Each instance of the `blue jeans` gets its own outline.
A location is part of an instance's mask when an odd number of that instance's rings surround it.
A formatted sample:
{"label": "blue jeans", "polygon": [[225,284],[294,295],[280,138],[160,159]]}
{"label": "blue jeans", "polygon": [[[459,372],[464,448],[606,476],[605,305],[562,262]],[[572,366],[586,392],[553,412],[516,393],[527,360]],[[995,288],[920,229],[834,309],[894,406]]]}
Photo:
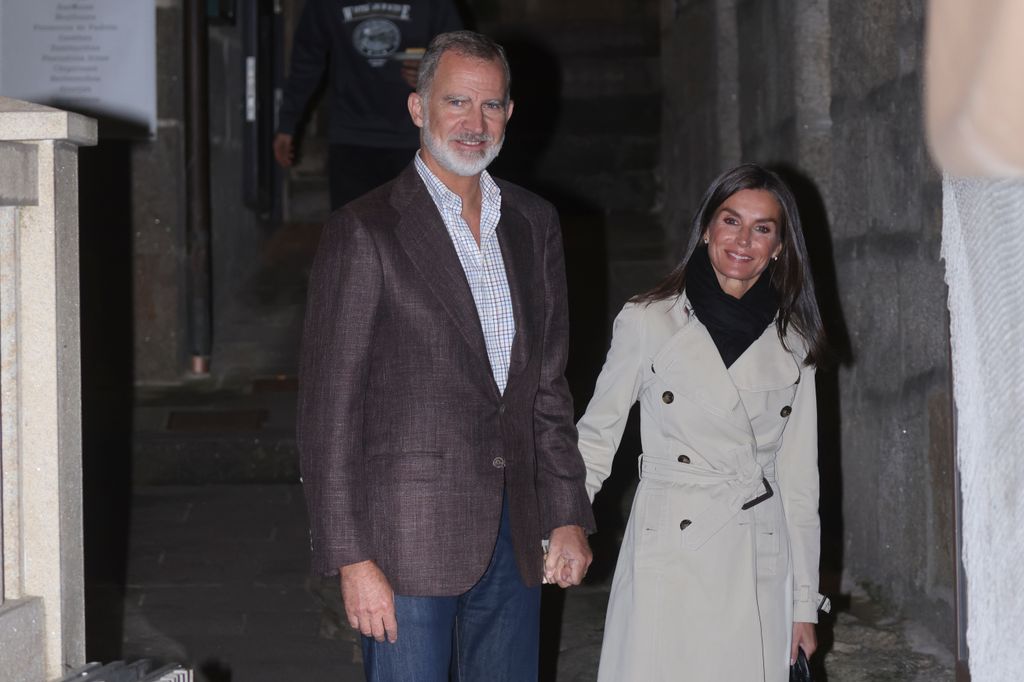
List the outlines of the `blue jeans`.
{"label": "blue jeans", "polygon": [[523,583],[516,564],[509,523],[507,498],[503,503],[499,534],[489,566],[477,584],[464,594],[450,597],[418,597],[395,595],[396,618],[398,623],[398,637],[396,643],[378,642],[370,637],[362,637],[365,676],[369,682],[533,682],[538,675],[540,587],[527,588]]}

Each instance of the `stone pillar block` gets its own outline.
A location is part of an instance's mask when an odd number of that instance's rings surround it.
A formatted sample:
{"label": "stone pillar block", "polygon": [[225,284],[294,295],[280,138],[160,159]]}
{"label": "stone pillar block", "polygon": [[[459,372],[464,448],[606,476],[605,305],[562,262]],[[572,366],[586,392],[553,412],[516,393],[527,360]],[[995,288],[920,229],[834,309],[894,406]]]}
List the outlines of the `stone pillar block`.
{"label": "stone pillar block", "polygon": [[84,661],[84,602],[82,528],[80,367],[78,247],[77,146],[96,144],[96,121],[63,111],[0,97],[0,294],[0,432],[3,438],[0,447],[0,507],[3,511],[3,601],[0,616],[0,678],[14,682],[55,678]]}

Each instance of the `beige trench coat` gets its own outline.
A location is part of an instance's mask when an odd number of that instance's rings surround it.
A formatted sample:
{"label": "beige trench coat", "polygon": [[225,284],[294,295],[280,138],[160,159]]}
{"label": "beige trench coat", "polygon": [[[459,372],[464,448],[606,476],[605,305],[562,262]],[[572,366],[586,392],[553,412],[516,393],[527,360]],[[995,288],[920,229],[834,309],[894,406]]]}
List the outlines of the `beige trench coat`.
{"label": "beige trench coat", "polygon": [[[647,305],[627,304],[615,320],[612,344],[586,413],[578,424],[581,450],[588,469],[587,488],[592,499],[609,473],[632,403],[640,401],[643,454],[640,459],[641,478],[614,577],[606,621],[599,676],[599,682],[721,681],[787,681],[793,621],[817,622],[819,540],[816,402],[814,368],[802,367],[803,345],[797,337],[786,339],[794,354],[782,347],[774,324],[727,370],[706,328],[695,318],[685,295]],[[765,495],[770,486],[772,496],[745,510],[741,507]]]}

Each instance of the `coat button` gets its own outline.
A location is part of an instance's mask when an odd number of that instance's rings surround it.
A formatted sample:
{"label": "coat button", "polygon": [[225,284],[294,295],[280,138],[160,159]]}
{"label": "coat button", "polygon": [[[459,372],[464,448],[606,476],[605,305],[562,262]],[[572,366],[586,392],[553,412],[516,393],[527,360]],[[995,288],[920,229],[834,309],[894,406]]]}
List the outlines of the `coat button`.
{"label": "coat button", "polygon": [[662,395],[662,399],[664,403],[668,404],[672,403],[674,399],[674,394],[670,391],[665,391]]}
{"label": "coat button", "polygon": [[677,459],[679,463],[688,464],[691,462],[690,458],[686,455],[679,455]]}
{"label": "coat button", "polygon": [[684,530],[692,524],[691,520],[687,519],[685,519],[680,522],[680,530]]}
{"label": "coat button", "polygon": [[505,404],[501,404],[498,411],[500,415],[504,415],[506,412],[506,406]]}
{"label": "coat button", "polygon": [[498,469],[504,468],[506,464],[503,457],[497,456],[492,461],[492,466]]}
{"label": "coat button", "polygon": [[781,417],[785,418],[791,415],[792,410],[791,406],[786,405],[782,408],[780,412]]}

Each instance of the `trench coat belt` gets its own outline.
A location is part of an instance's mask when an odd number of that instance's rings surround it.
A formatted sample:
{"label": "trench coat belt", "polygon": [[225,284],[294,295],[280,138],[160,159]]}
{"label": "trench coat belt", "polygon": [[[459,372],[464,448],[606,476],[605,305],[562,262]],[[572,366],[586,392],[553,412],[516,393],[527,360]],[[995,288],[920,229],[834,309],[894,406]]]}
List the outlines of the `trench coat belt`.
{"label": "trench coat belt", "polygon": [[638,459],[641,479],[656,480],[669,483],[715,487],[722,487],[711,504],[689,519],[691,523],[682,530],[682,545],[688,549],[697,549],[716,533],[753,501],[765,497],[768,482],[776,482],[774,461],[761,465],[757,464],[751,452],[750,459],[744,463],[741,471],[729,472],[714,470],[697,465],[679,463],[677,455],[667,456],[659,454],[642,453]]}

